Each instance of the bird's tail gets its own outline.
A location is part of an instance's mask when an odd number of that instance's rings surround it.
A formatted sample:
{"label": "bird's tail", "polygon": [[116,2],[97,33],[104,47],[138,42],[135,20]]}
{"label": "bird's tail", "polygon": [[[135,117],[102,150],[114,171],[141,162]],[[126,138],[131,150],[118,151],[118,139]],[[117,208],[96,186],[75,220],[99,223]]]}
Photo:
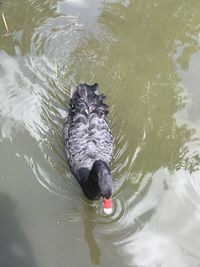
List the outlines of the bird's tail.
{"label": "bird's tail", "polygon": [[70,102],[71,112],[76,112],[74,113],[80,112],[80,113],[84,112],[88,113],[96,112],[100,114],[108,114],[108,109],[107,111],[108,106],[104,103],[104,99],[107,97],[103,94],[97,94],[98,88],[98,84],[96,83],[92,85],[82,84],[80,84],[76,89],[72,89],[70,93]]}

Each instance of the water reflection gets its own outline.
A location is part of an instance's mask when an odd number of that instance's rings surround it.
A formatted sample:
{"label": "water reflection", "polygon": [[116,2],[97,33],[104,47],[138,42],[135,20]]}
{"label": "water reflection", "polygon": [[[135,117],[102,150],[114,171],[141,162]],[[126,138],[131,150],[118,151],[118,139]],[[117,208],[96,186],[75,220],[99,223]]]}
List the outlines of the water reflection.
{"label": "water reflection", "polygon": [[[20,6],[17,2],[9,1],[2,1],[2,5],[9,29],[11,33],[7,39],[2,35],[0,35],[0,48],[7,52],[9,55],[14,56],[19,53],[25,55],[29,51],[30,45],[30,40],[32,35],[35,30],[35,28],[43,24],[45,20],[50,17],[55,16],[56,6],[57,0],[48,0],[44,2],[42,1],[20,1]],[[3,22],[1,20],[0,25],[3,25]],[[23,8],[23,16],[21,14]],[[12,11],[15,10],[15,12]]]}
{"label": "water reflection", "polygon": [[175,240],[171,239],[166,235],[145,230],[145,231],[135,235],[132,241],[132,246],[129,242],[129,245],[125,245],[123,249],[125,249],[129,254],[134,256],[133,262],[134,266],[151,267],[160,266],[164,267],[175,266],[184,267],[189,266],[184,255],[184,250],[180,248],[178,244],[176,244]]}
{"label": "water reflection", "polygon": [[[75,210],[74,220],[80,216],[81,208],[80,203],[84,203],[83,221],[84,233],[92,264],[102,264],[105,254],[101,245],[110,242],[111,246],[108,250],[113,257],[113,242],[118,247],[121,243],[124,251],[117,260],[122,258],[123,265],[150,266],[191,266],[192,261],[189,254],[198,257],[199,242],[197,238],[199,219],[199,144],[194,138],[194,130],[176,115],[188,105],[184,92],[189,88],[184,88],[179,70],[188,71],[191,55],[199,49],[199,12],[200,4],[197,0],[184,3],[177,1],[99,1],[81,1],[80,6],[77,1],[29,1],[22,1],[1,1],[11,34],[7,39],[0,34],[1,63],[0,67],[1,87],[0,98],[1,142],[13,137],[17,131],[23,131],[27,137],[18,146],[28,148],[22,154],[39,182],[50,191],[66,198],[67,214]],[[107,94],[110,107],[109,122],[113,131],[115,147],[112,166],[116,187],[114,199],[114,213],[108,218],[102,215],[99,203],[95,203],[93,212],[88,203],[84,202],[81,192],[75,180],[71,175],[64,159],[62,130],[70,87],[75,86],[81,82],[93,83],[99,82],[101,90]],[[24,16],[20,15],[23,8]],[[33,153],[29,150],[34,146]],[[4,26],[0,19],[0,26]]]}
{"label": "water reflection", "polygon": [[[134,234],[130,234],[129,236],[118,242],[119,249],[122,250],[129,255],[131,263],[137,266],[170,266],[178,266],[182,267],[189,266],[198,266],[200,258],[198,248],[200,244],[199,240],[197,236],[200,217],[200,208],[199,201],[200,197],[199,190],[199,171],[188,175],[188,172],[182,170],[175,173],[172,177],[172,181],[165,179],[171,190],[160,191],[160,196],[155,196],[155,190],[150,186],[148,196],[146,196],[146,200],[148,203],[153,202],[153,198],[157,198],[156,209],[142,229]],[[144,200],[139,204],[144,206]],[[156,179],[160,179],[159,174]],[[136,210],[138,209],[139,207],[136,206]],[[134,212],[132,218],[134,218]]]}
{"label": "water reflection", "polygon": [[[199,4],[194,5],[190,3],[179,5],[171,1],[167,3],[155,1],[129,1],[128,7],[120,3],[110,4],[104,4],[104,8],[99,20],[112,34],[117,41],[112,45],[105,66],[118,66],[124,78],[118,77],[119,85],[109,82],[110,78],[106,76],[105,80],[111,85],[110,94],[114,96],[115,102],[113,106],[113,113],[118,115],[114,119],[114,133],[118,142],[114,153],[121,156],[115,158],[114,167],[114,175],[124,179],[125,183],[120,189],[126,192],[127,217],[128,225],[124,232],[129,238],[123,238],[122,231],[120,234],[125,253],[130,254],[130,265],[143,266],[189,266],[194,260],[187,255],[187,253],[199,259],[195,248],[197,244],[192,231],[190,237],[180,237],[186,227],[190,228],[189,217],[183,216],[182,212],[188,211],[185,199],[180,199],[171,188],[171,179],[181,181],[187,185],[192,178],[190,174],[194,175],[200,166],[199,152],[191,148],[197,144],[193,138],[195,131],[176,119],[176,113],[183,109],[186,103],[184,96],[184,90],[177,72],[177,64],[181,64],[181,68],[188,69],[190,55],[199,49],[197,25],[198,13],[196,9]],[[142,183],[146,184],[153,178],[153,182],[148,190],[148,194],[142,193],[141,188]],[[144,230],[138,229],[139,233],[135,234],[136,219],[140,221],[140,225],[144,224]],[[135,188],[139,192],[140,202],[136,202],[133,196]],[[187,180],[183,179],[181,171],[175,175],[171,173],[186,169]],[[133,183],[138,183],[138,189],[129,185]],[[189,238],[195,245],[188,247]],[[128,145],[123,149],[125,140],[128,140]],[[199,201],[190,196],[194,204]],[[122,125],[115,121],[123,121]],[[118,168],[121,163],[124,168]],[[120,220],[118,225],[123,225]],[[164,221],[168,222],[168,228]],[[120,90],[116,89],[120,85]]]}
{"label": "water reflection", "polygon": [[[100,258],[101,254],[100,249],[97,243],[94,232],[96,223],[97,214],[94,208],[94,207],[89,206],[85,203],[83,211],[84,223],[84,235],[88,246],[90,257],[92,264],[97,265],[100,263]],[[92,216],[86,216],[86,214],[90,214]],[[90,211],[87,210],[90,209]],[[93,212],[92,213],[92,214],[89,213]]]}
{"label": "water reflection", "polygon": [[0,218],[1,216],[0,223],[0,261],[2,266],[6,266],[11,267],[11,266],[22,267],[35,267],[37,266],[35,261],[31,247],[24,233],[20,227],[17,217],[16,207],[14,202],[7,194],[0,192]]}
{"label": "water reflection", "polygon": [[[180,169],[188,152],[187,143],[192,139],[193,131],[185,125],[178,125],[174,115],[184,107],[183,89],[180,84],[180,80],[177,74],[176,65],[174,58],[177,53],[178,48],[187,45],[191,54],[199,49],[198,41],[196,39],[198,33],[195,27],[198,14],[195,5],[190,3],[181,5],[171,2],[167,4],[156,1],[149,1],[145,2],[137,1],[130,1],[128,6],[119,3],[111,4],[104,4],[104,9],[99,19],[101,23],[105,24],[118,41],[112,45],[111,51],[105,65],[115,65],[119,64],[125,75],[121,89],[117,91],[117,105],[114,105],[114,111],[118,119],[124,122],[123,127],[127,129],[124,133],[125,137],[122,141],[118,143],[117,150],[123,145],[124,139],[128,139],[130,144],[121,158],[114,163],[114,166],[118,165],[128,157],[128,161],[124,168],[123,172],[126,171],[136,181],[147,173],[153,173],[162,167],[166,166],[171,170]],[[188,52],[186,57],[184,49],[181,54],[179,49],[179,57],[189,60]],[[199,160],[197,161],[193,156],[194,165],[199,164]],[[165,8],[167,10],[162,16],[160,15]],[[173,31],[172,25],[178,25]],[[111,88],[113,94],[115,94],[115,88]],[[184,19],[180,14],[185,13]],[[135,157],[135,153],[139,148],[139,151]],[[190,24],[186,18],[190,19]]]}

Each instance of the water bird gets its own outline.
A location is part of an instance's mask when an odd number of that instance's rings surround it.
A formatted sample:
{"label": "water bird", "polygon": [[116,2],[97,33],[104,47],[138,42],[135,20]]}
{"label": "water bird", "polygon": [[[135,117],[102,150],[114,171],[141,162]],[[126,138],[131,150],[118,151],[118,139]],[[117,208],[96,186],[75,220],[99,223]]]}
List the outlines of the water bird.
{"label": "water bird", "polygon": [[89,85],[83,83],[76,87],[71,89],[68,115],[65,121],[64,126],[65,154],[70,167],[71,171],[81,186],[83,192],[88,199],[93,200],[103,197],[104,212],[107,214],[112,214],[112,196],[114,188],[114,184],[110,168],[112,159],[113,141],[112,134],[107,122],[106,117],[108,113],[108,105],[104,103],[106,96],[103,94],[98,94],[98,84]]}

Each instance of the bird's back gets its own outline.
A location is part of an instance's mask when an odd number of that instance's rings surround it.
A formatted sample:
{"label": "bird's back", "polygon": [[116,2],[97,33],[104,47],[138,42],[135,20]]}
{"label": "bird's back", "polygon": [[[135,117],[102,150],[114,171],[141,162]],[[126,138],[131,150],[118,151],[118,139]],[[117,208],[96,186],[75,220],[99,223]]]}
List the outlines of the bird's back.
{"label": "bird's back", "polygon": [[73,173],[77,176],[77,171],[82,168],[86,168],[90,171],[94,162],[99,159],[105,162],[109,166],[111,162],[112,156],[112,150],[113,146],[112,139],[112,135],[106,120],[107,108],[108,106],[102,101],[106,98],[103,94],[99,95],[96,92],[98,88],[97,84],[90,86],[86,84],[80,84],[76,89],[71,92],[70,99],[70,105],[68,117],[65,122],[64,128],[65,148],[66,155],[71,169]]}

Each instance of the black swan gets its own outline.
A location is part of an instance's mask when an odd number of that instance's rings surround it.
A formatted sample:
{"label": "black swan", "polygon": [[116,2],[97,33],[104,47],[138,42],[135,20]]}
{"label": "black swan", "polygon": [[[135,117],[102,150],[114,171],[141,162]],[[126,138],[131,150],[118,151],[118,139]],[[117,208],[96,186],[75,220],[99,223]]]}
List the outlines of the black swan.
{"label": "black swan", "polygon": [[93,200],[97,199],[103,196],[104,200],[104,212],[109,215],[112,211],[112,196],[114,185],[110,169],[110,166],[112,158],[112,150],[113,148],[112,135],[106,120],[107,110],[108,106],[103,102],[106,97],[104,94],[97,94],[98,85],[96,82],[94,85],[80,84],[76,89],[72,89],[70,93],[70,105],[68,115],[65,121],[64,128],[65,150],[66,156],[71,170],[81,186],[83,192],[88,199]]}

